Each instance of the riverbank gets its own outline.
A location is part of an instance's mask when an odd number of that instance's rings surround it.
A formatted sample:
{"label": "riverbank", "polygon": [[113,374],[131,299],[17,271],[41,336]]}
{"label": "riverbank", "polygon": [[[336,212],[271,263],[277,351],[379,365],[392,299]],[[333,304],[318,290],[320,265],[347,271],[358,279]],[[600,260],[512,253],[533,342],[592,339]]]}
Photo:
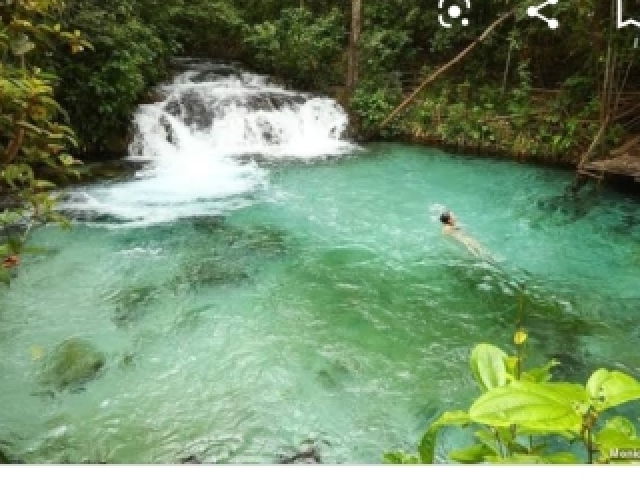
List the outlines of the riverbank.
{"label": "riverbank", "polygon": [[[378,112],[368,119],[363,116],[366,112],[355,110],[345,88],[333,88],[329,94],[347,111],[349,118],[349,136],[359,143],[366,143],[383,141],[437,148],[445,152],[468,156],[497,158],[509,162],[533,164],[564,172],[571,172],[576,175],[575,188],[579,189],[588,182],[607,186],[619,191],[634,195],[640,195],[640,184],[631,176],[618,172],[608,172],[599,179],[579,175],[578,168],[582,156],[593,140],[592,135],[598,123],[586,117],[561,119],[557,116],[545,116],[538,120],[534,114],[526,122],[522,119],[515,121],[508,116],[493,114],[472,105],[462,107],[459,102],[444,103],[441,99],[434,112],[425,113],[426,106],[433,105],[432,97],[439,97],[437,92],[428,93],[388,128],[379,131],[376,127],[396,103],[385,102],[385,111]],[[458,134],[450,132],[457,128],[443,112],[454,110],[461,123]],[[619,140],[615,133],[605,143],[611,147]],[[578,125],[589,126],[578,133]]]}

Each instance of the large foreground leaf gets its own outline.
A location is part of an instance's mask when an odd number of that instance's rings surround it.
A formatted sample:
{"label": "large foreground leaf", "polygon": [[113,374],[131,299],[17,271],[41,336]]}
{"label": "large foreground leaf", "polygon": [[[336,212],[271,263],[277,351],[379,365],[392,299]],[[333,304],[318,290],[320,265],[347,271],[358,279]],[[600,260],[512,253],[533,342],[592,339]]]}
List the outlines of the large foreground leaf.
{"label": "large foreground leaf", "polygon": [[490,390],[477,399],[469,410],[469,415],[472,421],[496,427],[505,427],[513,424],[538,431],[550,433],[579,430],[582,423],[582,417],[581,412],[585,410],[588,399],[585,389],[581,386],[567,383],[543,384],[520,381],[515,381],[508,385]]}
{"label": "large foreground leaf", "polygon": [[597,410],[602,411],[629,401],[640,399],[640,383],[632,377],[624,373],[617,371],[609,371],[603,368],[593,373],[587,383],[586,387],[590,397],[594,400],[595,406]]}
{"label": "large foreground leaf", "polygon": [[505,365],[505,361],[508,356],[504,351],[492,345],[483,343],[476,346],[471,353],[470,362],[473,375],[476,380],[483,390],[488,390],[505,385],[507,381],[507,370]]}

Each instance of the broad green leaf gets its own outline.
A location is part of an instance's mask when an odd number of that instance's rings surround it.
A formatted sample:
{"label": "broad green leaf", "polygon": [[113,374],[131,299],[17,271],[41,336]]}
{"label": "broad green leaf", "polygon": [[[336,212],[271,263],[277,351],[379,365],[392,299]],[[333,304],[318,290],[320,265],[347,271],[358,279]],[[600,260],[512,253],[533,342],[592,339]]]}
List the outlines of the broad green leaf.
{"label": "broad green leaf", "polygon": [[608,420],[603,429],[615,430],[627,436],[632,437],[636,437],[636,430],[633,422],[625,417],[620,416],[616,416]]}
{"label": "broad green leaf", "polygon": [[458,411],[448,411],[443,413],[440,418],[433,423],[430,428],[436,427],[456,425],[457,426],[465,426],[472,422],[468,413],[465,411],[456,410]]}
{"label": "broad green leaf", "polygon": [[[546,435],[550,432],[545,428],[538,428],[518,426],[518,434],[525,436],[541,436]],[[572,441],[579,438],[579,430],[559,430],[553,432],[554,435],[558,435],[569,441]]]}
{"label": "broad green leaf", "polygon": [[628,436],[619,431],[607,429],[603,429],[595,435],[596,442],[602,451],[606,451],[612,448],[636,448],[640,449],[640,439]]}
{"label": "broad green leaf", "polygon": [[391,464],[420,464],[418,457],[401,452],[397,451],[398,452],[386,452],[383,456],[384,463]]}
{"label": "broad green leaf", "polygon": [[604,427],[594,435],[596,443],[600,451],[602,458],[606,460],[611,457],[611,452],[617,449],[627,449],[629,448],[640,449],[640,439],[637,438],[635,428],[631,421],[623,417],[618,416],[608,420]]}
{"label": "broad green leaf", "polygon": [[595,402],[595,408],[600,411],[634,400],[640,399],[640,383],[632,377],[624,373],[617,371],[609,371],[605,369],[599,369],[591,375],[587,383],[586,388],[590,396]]}
{"label": "broad green leaf", "polygon": [[596,399],[601,395],[600,389],[603,383],[605,382],[609,375],[609,371],[603,368],[597,370],[592,374],[587,382],[586,387],[588,393],[591,398]]}
{"label": "broad green leaf", "polygon": [[425,464],[429,464],[433,463],[437,434],[441,427],[449,425],[465,426],[470,423],[470,419],[468,413],[463,411],[449,411],[442,414],[440,418],[430,425],[429,429],[425,432],[418,447],[421,463]]}
{"label": "broad green leaf", "polygon": [[449,459],[460,463],[469,464],[476,464],[484,462],[486,456],[493,455],[496,453],[483,444],[475,444],[471,446],[453,451],[448,454]]}
{"label": "broad green leaf", "polygon": [[472,371],[475,379],[483,390],[488,390],[505,385],[507,381],[507,372],[505,362],[508,356],[504,351],[492,345],[483,343],[476,346],[472,351],[470,361]]}
{"label": "broad green leaf", "polygon": [[588,400],[586,392],[582,386],[566,383],[542,384],[520,381],[515,381],[509,385],[492,389],[485,393],[474,402],[469,411],[469,415],[472,421],[496,427],[507,427],[513,424],[547,433],[553,433],[561,431],[573,431],[580,429],[582,422],[581,412],[585,407]]}

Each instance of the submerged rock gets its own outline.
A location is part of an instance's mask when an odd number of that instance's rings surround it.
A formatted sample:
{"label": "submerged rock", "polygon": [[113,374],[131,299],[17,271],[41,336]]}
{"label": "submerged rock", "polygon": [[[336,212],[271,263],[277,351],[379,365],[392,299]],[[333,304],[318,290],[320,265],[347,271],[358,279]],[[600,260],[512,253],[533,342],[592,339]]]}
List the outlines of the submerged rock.
{"label": "submerged rock", "polygon": [[278,456],[277,463],[282,464],[323,464],[320,452],[320,447],[316,441],[310,439],[305,441],[304,441],[296,451],[290,454],[280,455]]}
{"label": "submerged rock", "polygon": [[250,278],[256,267],[264,259],[281,255],[288,250],[288,237],[284,230],[268,226],[245,226],[231,225],[221,216],[190,218],[189,223],[195,231],[199,233],[196,241],[192,243],[192,255],[186,259],[181,270],[168,285],[170,289],[189,287],[236,285],[244,282]]}
{"label": "submerged rock", "polygon": [[203,285],[214,286],[239,283],[249,278],[248,273],[241,268],[233,265],[221,258],[219,259],[207,259],[194,264],[187,265],[179,276],[175,279],[174,284],[179,285],[201,286]]}
{"label": "submerged rock", "polygon": [[124,353],[120,359],[119,365],[122,369],[123,368],[129,367],[134,365],[135,358],[133,353]]}
{"label": "submerged rock", "polygon": [[105,355],[99,351],[87,341],[77,338],[70,338],[61,343],[46,357],[42,372],[42,383],[49,385],[59,390],[68,389],[77,391],[87,382],[97,377],[105,365],[106,361]]}
{"label": "submerged rock", "polygon": [[165,111],[175,117],[181,118],[184,123],[188,126],[195,126],[199,129],[206,129],[211,127],[214,116],[203,102],[202,93],[196,89],[192,89],[183,91],[178,98],[174,98],[168,101],[165,107]]}
{"label": "submerged rock", "polygon": [[5,453],[5,452],[1,446],[3,442],[0,442],[0,464],[24,464],[24,462],[15,458],[9,454]]}
{"label": "submerged rock", "polygon": [[340,387],[345,380],[351,373],[351,369],[346,365],[344,361],[338,360],[331,360],[326,366],[316,371],[316,376],[318,380],[325,388],[332,389]]}
{"label": "submerged rock", "polygon": [[205,233],[215,233],[226,227],[225,226],[225,217],[221,215],[215,215],[211,216],[203,216],[194,218],[191,220],[191,224],[194,230]]}
{"label": "submerged rock", "polygon": [[156,288],[152,286],[141,286],[126,289],[119,292],[113,297],[116,303],[115,316],[113,320],[118,327],[125,327],[134,322],[138,314],[140,308],[148,304],[155,294]]}
{"label": "submerged rock", "polygon": [[201,462],[196,456],[192,454],[186,457],[180,459],[179,462],[181,464],[202,464],[202,460]]}
{"label": "submerged rock", "polygon": [[282,230],[274,227],[266,226],[251,226],[246,228],[236,227],[229,227],[221,232],[222,240],[225,244],[235,250],[240,249],[244,249],[254,253],[275,255],[284,253],[287,248],[287,234]]}

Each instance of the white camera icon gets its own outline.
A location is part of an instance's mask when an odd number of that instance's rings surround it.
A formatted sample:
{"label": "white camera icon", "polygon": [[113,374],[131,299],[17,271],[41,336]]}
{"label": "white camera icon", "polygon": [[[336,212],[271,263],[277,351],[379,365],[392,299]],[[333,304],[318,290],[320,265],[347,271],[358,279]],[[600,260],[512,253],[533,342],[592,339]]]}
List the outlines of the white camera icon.
{"label": "white camera icon", "polygon": [[[462,14],[462,10],[459,6],[454,4],[449,6],[446,16],[450,19],[458,19]],[[445,19],[445,15],[439,14],[438,18],[440,25],[446,28],[451,28],[452,24],[447,22]],[[469,20],[467,18],[463,18],[459,21],[463,26],[467,26],[469,24]],[[463,0],[467,10],[471,9],[471,0]],[[442,10],[444,7],[445,0],[439,0],[438,5],[438,9]]]}

